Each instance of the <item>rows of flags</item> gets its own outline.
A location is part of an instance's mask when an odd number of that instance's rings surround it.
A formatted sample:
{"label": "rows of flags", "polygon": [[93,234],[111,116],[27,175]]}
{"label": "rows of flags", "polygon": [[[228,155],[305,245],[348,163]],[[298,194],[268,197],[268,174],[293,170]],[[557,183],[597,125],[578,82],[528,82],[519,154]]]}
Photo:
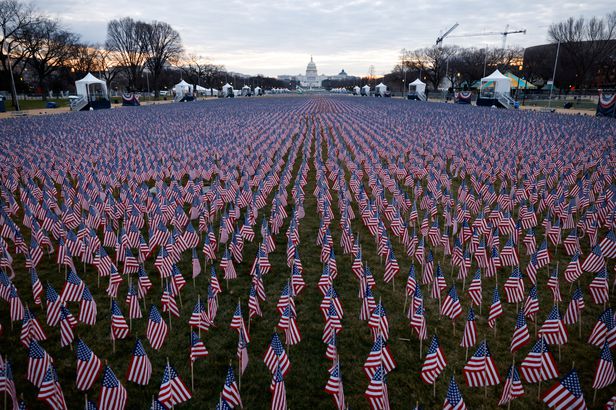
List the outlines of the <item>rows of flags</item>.
{"label": "rows of flags", "polygon": [[[145,347],[157,354],[172,336],[170,326],[185,308],[181,293],[188,284],[180,268],[189,254],[192,280],[209,271],[206,288],[199,294],[189,320],[190,340],[185,343],[191,368],[209,354],[201,335],[217,322],[219,300],[228,282],[236,280],[249,267],[250,286],[237,303],[229,327],[237,336],[237,349],[229,366],[216,406],[221,409],[242,407],[240,379],[249,364],[250,322],[262,320],[266,275],[287,275],[275,307],[278,318],[261,362],[270,370],[271,409],[288,408],[285,379],[293,369],[287,350],[304,340],[298,320],[303,291],[321,293],[322,339],[329,365],[324,389],[337,409],[347,409],[342,373],[346,365],[337,350],[347,316],[356,315],[373,341],[363,366],[366,401],[373,410],[390,408],[388,375],[399,368],[389,342],[393,335],[382,291],[385,286],[404,285],[405,313],[422,355],[420,379],[430,385],[450,375],[443,408],[466,409],[461,389],[448,366],[448,354],[428,325],[428,317],[455,322],[466,321],[459,345],[467,355],[460,377],[468,390],[502,384],[500,406],[525,395],[524,384],[554,383],[541,394],[549,408],[586,408],[583,389],[610,389],[615,380],[612,350],[616,345],[616,317],[610,303],[616,243],[616,185],[613,180],[615,161],[608,124],[596,124],[587,119],[558,119],[580,134],[566,137],[544,126],[505,137],[479,125],[491,138],[466,136],[457,127],[434,128],[412,141],[402,135],[418,126],[400,123],[391,113],[336,99],[315,98],[290,103],[290,113],[274,102],[255,115],[261,125],[241,136],[228,132],[180,136],[165,127],[142,124],[154,134],[152,142],[127,151],[125,141],[142,141],[133,119],[114,112],[115,121],[127,125],[115,134],[103,133],[102,122],[78,135],[51,130],[48,138],[61,143],[50,159],[36,144],[37,119],[3,143],[0,166],[0,297],[8,306],[8,323],[22,322],[19,340],[29,361],[24,377],[39,390],[37,398],[56,410],[67,407],[55,359],[45,350],[54,343],[47,338],[50,329],[58,327],[60,352],[74,348],[77,390],[86,393],[99,387],[98,402],[86,401],[86,408],[121,409],[128,407],[127,382],[148,386],[153,369]],[[580,382],[576,368],[563,375],[552,351],[568,344],[577,325],[581,336],[585,292],[596,309],[603,311],[584,340],[597,351],[593,382]],[[105,359],[96,355],[76,333],[85,327],[113,341],[135,339],[125,378],[118,378]],[[163,410],[193,399],[194,391],[167,359],[158,393],[150,407]],[[26,406],[16,393],[12,363],[3,357],[0,363],[0,390],[8,395],[14,408]],[[511,360],[491,353],[485,332],[509,332]],[[355,282],[361,309],[346,313],[336,286]],[[316,202],[319,230],[300,236],[305,199]],[[53,263],[65,282],[59,292],[36,269],[45,263]],[[318,247],[321,266],[303,266],[300,253],[302,241]],[[373,274],[361,245],[372,240],[382,263]],[[97,323],[97,304],[110,305],[110,327],[103,332]],[[515,328],[503,329],[508,305],[516,305]],[[89,289],[102,281],[108,300],[96,300]],[[95,270],[98,283],[87,283],[80,277],[81,267]],[[304,280],[304,269],[321,272],[316,288]],[[43,324],[21,297],[25,295],[45,313]],[[406,280],[401,280],[400,253],[411,262]],[[271,266],[270,254],[283,253],[287,267]],[[145,335],[132,334],[132,321],[146,321]],[[539,297],[551,306],[540,326]],[[507,114],[490,112],[481,115],[513,124]],[[245,242],[257,241],[255,256],[244,254]],[[337,252],[350,256],[353,266],[340,266]],[[377,127],[383,114],[393,122],[390,130]],[[565,267],[553,262],[559,252],[571,260]],[[309,172],[314,172],[314,191],[305,193]],[[219,113],[228,120],[238,113],[226,106]],[[431,113],[441,125],[451,121],[440,113]],[[503,379],[498,363],[511,363]],[[141,121],[154,120],[154,111],[146,111]],[[423,344],[432,333],[432,338],[424,357]],[[154,272],[146,272],[146,262],[153,262]],[[145,295],[152,302],[146,310]]]}

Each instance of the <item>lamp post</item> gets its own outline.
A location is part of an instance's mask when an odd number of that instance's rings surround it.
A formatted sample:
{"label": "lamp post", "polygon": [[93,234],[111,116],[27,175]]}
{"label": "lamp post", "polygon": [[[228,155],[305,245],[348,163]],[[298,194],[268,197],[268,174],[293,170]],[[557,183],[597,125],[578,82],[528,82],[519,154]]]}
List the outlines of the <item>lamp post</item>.
{"label": "lamp post", "polygon": [[558,61],[560,45],[560,39],[558,42],[555,60],[553,71],[552,82],[552,86],[550,89],[548,108],[551,108],[551,103],[552,93],[555,86],[555,78],[557,65]]}
{"label": "lamp post", "polygon": [[10,75],[12,92],[15,98],[15,111],[20,111],[19,101],[17,95],[14,77],[13,70],[13,66],[12,66],[9,53],[7,48],[7,54],[6,52],[8,66]]}

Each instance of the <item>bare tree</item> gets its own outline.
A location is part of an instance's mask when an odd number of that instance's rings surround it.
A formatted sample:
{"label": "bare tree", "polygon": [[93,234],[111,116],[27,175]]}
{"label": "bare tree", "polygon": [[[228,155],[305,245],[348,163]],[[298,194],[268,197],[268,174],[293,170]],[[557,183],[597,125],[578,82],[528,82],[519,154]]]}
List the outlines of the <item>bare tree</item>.
{"label": "bare tree", "polygon": [[146,25],[143,39],[145,49],[147,53],[145,64],[152,75],[153,84],[155,93],[155,98],[158,98],[160,87],[159,80],[162,72],[166,65],[173,64],[179,61],[180,57],[183,52],[183,48],[181,38],[178,32],[171,27],[168,23],[156,21]]}
{"label": "bare tree", "polygon": [[[31,25],[36,19],[31,7],[15,0],[0,0],[0,60],[3,70],[7,73],[11,73],[18,67],[23,66],[21,63],[26,55],[21,42],[21,37],[23,30]],[[11,93],[13,106],[17,108],[17,98],[15,90],[11,89]]]}
{"label": "bare tree", "polygon": [[584,17],[575,18],[571,17],[563,22],[552,24],[549,28],[548,33],[550,40],[554,43],[560,43],[576,72],[575,83],[576,87],[587,83],[591,76],[616,50],[616,10],[603,18],[593,17],[587,21]]}
{"label": "bare tree", "polygon": [[95,56],[97,61],[96,60],[96,64],[100,73],[102,79],[106,81],[108,85],[112,85],[111,84],[122,70],[116,58],[114,58],[114,53],[103,47],[97,45],[98,51]]}
{"label": "bare tree", "polygon": [[214,83],[214,79],[220,76],[220,74],[225,72],[225,66],[213,64],[208,58],[192,54],[188,56],[188,60],[181,66],[182,70],[189,80],[199,85],[210,88],[217,86]]}
{"label": "bare tree", "polygon": [[129,88],[133,89],[137,81],[141,76],[148,54],[146,43],[144,40],[147,30],[147,24],[143,22],[134,20],[131,18],[127,17],[117,20],[112,20],[108,23],[107,32],[106,48],[115,54],[118,64],[126,72],[128,81]]}
{"label": "bare tree", "polygon": [[77,35],[62,28],[57,21],[46,18],[40,18],[35,24],[31,24],[23,30],[22,41],[22,45],[27,55],[27,63],[33,70],[37,77],[38,85],[43,95],[43,99],[46,99],[46,93],[47,87],[46,80],[57,70],[75,57],[76,45],[79,39]]}
{"label": "bare tree", "polygon": [[416,50],[413,54],[413,58],[409,60],[411,65],[415,68],[422,71],[431,85],[436,90],[446,75],[446,71],[448,60],[452,59],[458,51],[458,48],[453,46],[446,46],[442,47],[432,46],[432,47]]}
{"label": "bare tree", "polygon": [[94,71],[100,71],[99,62],[99,58],[98,54],[102,51],[95,45],[81,43],[79,43],[75,45],[73,58],[70,65],[71,70],[78,76],[81,76]]}

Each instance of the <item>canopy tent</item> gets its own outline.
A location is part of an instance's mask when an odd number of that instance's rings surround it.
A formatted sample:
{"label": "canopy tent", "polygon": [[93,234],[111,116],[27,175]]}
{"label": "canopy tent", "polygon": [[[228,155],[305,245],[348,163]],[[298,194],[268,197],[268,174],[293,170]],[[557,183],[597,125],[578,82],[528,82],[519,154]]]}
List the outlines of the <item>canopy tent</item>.
{"label": "canopy tent", "polygon": [[362,87],[361,91],[362,95],[365,95],[369,96],[370,94],[370,86],[368,85],[366,85]]}
{"label": "canopy tent", "polygon": [[497,69],[493,73],[488,76],[481,79],[481,89],[480,94],[482,98],[494,98],[498,95],[508,95],[510,94],[512,79],[504,75]]}
{"label": "canopy tent", "polygon": [[422,82],[419,78],[414,81],[408,84],[409,92],[410,93],[414,92],[417,93],[425,93],[426,85],[426,83]]}
{"label": "canopy tent", "polygon": [[84,78],[75,82],[76,91],[77,95],[85,97],[89,101],[94,101],[102,99],[108,100],[108,91],[107,87],[106,82],[97,78],[89,72]]}
{"label": "canopy tent", "polygon": [[222,92],[225,97],[234,95],[233,88],[229,83],[226,83],[222,88]]}
{"label": "canopy tent", "polygon": [[254,92],[256,96],[262,95],[262,88],[258,86],[254,88]]}
{"label": "canopy tent", "polygon": [[244,85],[241,90],[241,95],[244,96],[250,96],[252,94],[251,87],[247,85]]}
{"label": "canopy tent", "polygon": [[172,88],[176,96],[183,96],[187,94],[192,94],[194,89],[194,85],[190,84],[183,80],[182,80]]}
{"label": "canopy tent", "polygon": [[360,87],[356,85],[356,86],[353,87],[353,94],[355,95],[359,95],[361,91]]}
{"label": "canopy tent", "polygon": [[531,83],[524,79],[520,78],[512,73],[507,71],[504,75],[512,80],[511,87],[513,88],[522,89],[526,89],[530,90],[537,89],[537,87]]}
{"label": "canopy tent", "polygon": [[381,82],[375,88],[375,94],[382,96],[384,96],[387,90],[387,86]]}

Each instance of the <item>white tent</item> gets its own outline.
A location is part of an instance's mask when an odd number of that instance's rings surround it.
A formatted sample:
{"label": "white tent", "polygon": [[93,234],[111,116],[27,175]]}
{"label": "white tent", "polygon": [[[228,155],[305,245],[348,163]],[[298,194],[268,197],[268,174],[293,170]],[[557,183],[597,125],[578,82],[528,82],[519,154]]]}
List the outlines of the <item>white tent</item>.
{"label": "white tent", "polygon": [[510,94],[512,79],[504,75],[497,69],[493,73],[488,76],[481,79],[481,90],[480,94],[482,98],[496,98],[496,95],[508,95]]}
{"label": "white tent", "polygon": [[108,92],[106,82],[97,78],[89,72],[84,78],[75,82],[76,90],[77,95],[85,97],[89,101],[93,101],[100,98],[108,99]]}
{"label": "white tent", "polygon": [[425,93],[426,85],[426,84],[419,79],[416,79],[416,80],[410,83],[409,82],[408,89],[409,93],[413,93],[413,92],[418,94],[421,93]]}
{"label": "white tent", "polygon": [[183,80],[182,80],[177,84],[175,85],[173,89],[176,96],[183,96],[186,94],[191,94],[193,93],[194,85],[190,84]]}
{"label": "white tent", "polygon": [[251,94],[251,90],[250,86],[246,85],[244,85],[241,90],[241,95],[244,96],[249,96]]}
{"label": "white tent", "polygon": [[359,86],[358,87],[357,85],[353,87],[353,93],[357,95],[359,95],[361,90]]}
{"label": "white tent", "polygon": [[233,94],[233,87],[228,83],[226,83],[222,88],[223,96],[225,96],[225,97],[231,94]]}
{"label": "white tent", "polygon": [[387,86],[381,82],[375,88],[375,93],[379,95],[384,96],[387,90]]}
{"label": "white tent", "polygon": [[254,91],[255,95],[260,96],[262,92],[262,88],[258,86],[256,87],[255,87]]}
{"label": "white tent", "polygon": [[370,86],[368,85],[366,85],[362,87],[362,91],[364,94],[369,96],[370,94]]}

